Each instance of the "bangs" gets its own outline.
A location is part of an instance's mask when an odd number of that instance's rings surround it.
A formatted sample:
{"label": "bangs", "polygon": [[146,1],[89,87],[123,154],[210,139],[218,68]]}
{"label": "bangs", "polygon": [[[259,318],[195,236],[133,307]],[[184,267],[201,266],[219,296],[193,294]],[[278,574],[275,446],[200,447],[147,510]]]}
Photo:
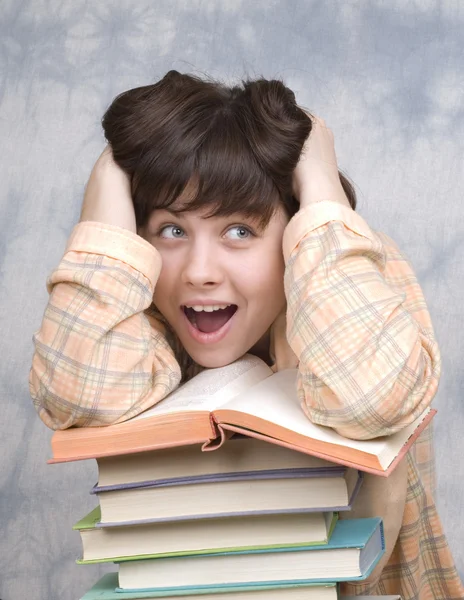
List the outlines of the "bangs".
{"label": "bangs", "polygon": [[174,212],[193,211],[206,208],[206,217],[227,216],[237,213],[250,217],[256,218],[261,226],[265,227],[281,203],[279,191],[272,178],[260,165],[247,137],[242,129],[240,121],[231,111],[223,111],[227,114],[216,114],[210,122],[206,134],[201,137],[201,142],[192,154],[179,160],[171,172],[171,176],[167,178],[152,197],[148,207],[148,214],[157,209],[168,209]]}
{"label": "bangs", "polygon": [[248,141],[237,126],[230,126],[228,131],[221,127],[221,135],[211,132],[197,153],[192,180],[194,190],[184,206],[184,210],[194,210],[206,207],[211,208],[207,212],[207,216],[227,216],[238,213],[257,218],[265,226],[279,205],[280,198],[279,193],[271,178],[260,167]]}

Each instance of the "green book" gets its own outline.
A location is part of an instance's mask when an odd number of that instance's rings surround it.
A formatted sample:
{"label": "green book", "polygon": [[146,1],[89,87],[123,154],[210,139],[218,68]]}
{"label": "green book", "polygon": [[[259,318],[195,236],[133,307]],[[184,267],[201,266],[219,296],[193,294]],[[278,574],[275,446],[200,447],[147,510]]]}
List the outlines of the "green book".
{"label": "green book", "polygon": [[84,564],[99,562],[116,562],[152,558],[162,558],[224,552],[243,552],[255,550],[278,549],[327,544],[337,523],[338,513],[334,512],[291,513],[210,519],[198,519],[140,524],[131,524],[115,527],[100,527],[100,508],[97,507],[73,526],[80,532],[83,548],[83,557],[77,563]]}
{"label": "green book", "polygon": [[236,586],[203,589],[193,588],[173,592],[157,591],[135,592],[127,592],[115,591],[118,585],[118,573],[107,573],[79,600],[143,600],[151,598],[182,598],[189,597],[189,600],[206,600],[205,595],[208,600],[282,600],[283,597],[287,600],[338,600],[337,587],[335,583],[315,584],[307,584]]}

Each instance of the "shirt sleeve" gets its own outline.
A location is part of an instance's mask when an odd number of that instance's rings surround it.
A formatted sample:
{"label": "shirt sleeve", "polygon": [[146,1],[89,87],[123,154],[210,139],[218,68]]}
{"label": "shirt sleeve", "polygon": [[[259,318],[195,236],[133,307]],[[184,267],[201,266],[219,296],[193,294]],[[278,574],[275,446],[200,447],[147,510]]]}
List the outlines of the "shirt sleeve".
{"label": "shirt sleeve", "polygon": [[307,415],[312,422],[333,428],[340,434],[353,439],[368,439],[391,434],[402,429],[418,417],[430,404],[436,392],[440,375],[440,354],[423,294],[411,267],[392,240],[384,235],[373,232],[361,216],[350,209],[334,202],[324,201],[301,210],[290,222],[284,234],[284,254],[286,261],[285,284],[287,300],[287,339],[299,360],[298,392]]}
{"label": "shirt sleeve", "polygon": [[33,336],[35,348],[29,380],[31,394],[39,416],[47,426],[53,429],[63,429],[73,426],[96,426],[117,423],[131,418],[164,398],[180,382],[180,368],[167,341],[162,323],[148,318],[144,312],[151,305],[155,286],[161,267],[161,259],[154,247],[140,237],[125,229],[94,222],[83,222],[76,226],[69,240],[63,259],[46,282],[50,295],[41,327]]}

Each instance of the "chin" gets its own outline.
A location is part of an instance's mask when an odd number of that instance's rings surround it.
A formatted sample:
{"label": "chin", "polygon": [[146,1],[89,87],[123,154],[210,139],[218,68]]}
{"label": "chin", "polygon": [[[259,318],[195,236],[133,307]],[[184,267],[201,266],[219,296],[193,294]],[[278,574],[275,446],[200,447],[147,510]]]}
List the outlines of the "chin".
{"label": "chin", "polygon": [[191,358],[200,366],[206,368],[218,368],[226,366],[234,362],[247,352],[230,353],[232,352],[188,352]]}

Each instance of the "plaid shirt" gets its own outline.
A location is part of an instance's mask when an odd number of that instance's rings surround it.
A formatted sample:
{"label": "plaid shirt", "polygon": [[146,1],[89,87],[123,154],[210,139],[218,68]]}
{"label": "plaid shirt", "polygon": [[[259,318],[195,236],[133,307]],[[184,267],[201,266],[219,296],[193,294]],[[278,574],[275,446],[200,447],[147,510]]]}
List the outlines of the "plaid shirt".
{"label": "plaid shirt", "polygon": [[[270,350],[277,369],[299,365],[298,391],[309,420],[333,428],[346,437],[365,439],[391,434],[409,424],[431,403],[437,388],[440,372],[440,357],[422,292],[409,263],[387,236],[373,232],[358,214],[337,203],[324,200],[299,212],[286,227],[283,244],[286,263],[285,284],[288,312],[273,325]],[[31,394],[40,418],[52,429],[104,425],[125,421],[163,399],[182,380],[199,372],[152,304],[153,292],[161,267],[160,255],[148,242],[124,229],[93,222],[78,223],[70,237],[64,257],[48,281],[50,298],[40,330],[34,335],[35,349],[30,377]],[[434,475],[433,452],[430,427],[421,436],[408,456],[408,489],[400,533],[392,553],[380,577],[368,583],[343,586],[352,594],[400,594],[404,600],[462,600],[464,593],[445,538],[433,498]]]}

